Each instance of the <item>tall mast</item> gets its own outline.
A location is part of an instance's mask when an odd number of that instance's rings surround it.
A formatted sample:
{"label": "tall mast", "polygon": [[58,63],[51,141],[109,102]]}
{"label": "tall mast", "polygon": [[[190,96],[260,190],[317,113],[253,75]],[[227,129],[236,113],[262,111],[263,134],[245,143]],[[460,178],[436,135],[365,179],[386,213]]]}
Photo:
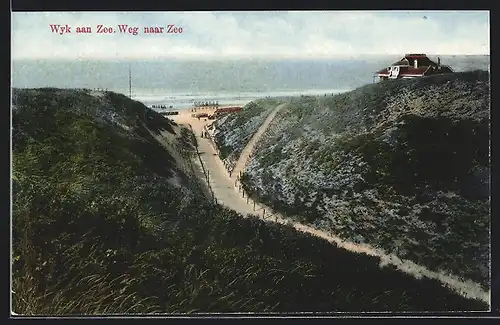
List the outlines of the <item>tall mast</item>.
{"label": "tall mast", "polygon": [[132,80],[131,77],[131,66],[129,62],[129,96],[131,99]]}

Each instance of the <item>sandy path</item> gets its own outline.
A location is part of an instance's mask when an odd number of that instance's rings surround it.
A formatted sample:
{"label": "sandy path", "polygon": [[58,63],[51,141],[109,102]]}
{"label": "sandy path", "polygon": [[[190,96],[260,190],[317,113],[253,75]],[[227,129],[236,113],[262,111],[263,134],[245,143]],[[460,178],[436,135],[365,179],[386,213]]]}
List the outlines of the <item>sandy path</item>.
{"label": "sandy path", "polygon": [[313,227],[292,221],[275,212],[269,207],[247,198],[246,194],[239,188],[240,184],[237,178],[239,174],[245,167],[256,145],[276,115],[286,104],[281,104],[274,109],[244,148],[230,176],[223,163],[217,154],[217,150],[209,139],[200,137],[206,125],[210,124],[214,121],[192,118],[189,114],[178,115],[173,119],[180,123],[191,124],[199,143],[200,156],[210,175],[210,185],[218,202],[244,215],[253,214],[264,220],[292,226],[296,229],[324,239],[349,251],[379,257],[381,265],[393,265],[401,271],[412,275],[417,278],[425,277],[437,280],[463,296],[481,300],[490,304],[490,293],[483,290],[480,285],[472,281],[463,281],[452,275],[431,271],[424,267],[407,260],[402,260],[395,255],[389,254],[365,244],[358,244],[346,241],[331,233],[315,229]]}
{"label": "sandy path", "polygon": [[[218,203],[222,204],[244,215],[253,214],[253,204],[247,203],[247,199],[242,197],[235,189],[235,181],[230,178],[226,170],[222,161],[217,154],[217,151],[212,144],[210,140],[201,136],[205,126],[211,124],[213,120],[198,119],[191,116],[192,112],[183,112],[178,115],[168,117],[179,124],[191,125],[196,137],[200,154],[200,158],[209,175],[209,185],[213,192]],[[214,110],[204,110],[202,111],[211,114]]]}
{"label": "sandy path", "polygon": [[236,180],[240,172],[243,171],[248,162],[249,158],[255,147],[258,142],[273,120],[276,115],[286,104],[280,104],[272,111],[263,123],[252,137],[245,147],[241,153],[235,166],[231,174],[231,179]]}
{"label": "sandy path", "polygon": [[209,173],[209,182],[216,199],[218,203],[220,203],[244,215],[254,213],[252,203],[247,203],[247,199],[242,197],[235,189],[235,180],[232,180],[229,176],[210,141],[206,138],[199,138],[198,140],[201,159]]}

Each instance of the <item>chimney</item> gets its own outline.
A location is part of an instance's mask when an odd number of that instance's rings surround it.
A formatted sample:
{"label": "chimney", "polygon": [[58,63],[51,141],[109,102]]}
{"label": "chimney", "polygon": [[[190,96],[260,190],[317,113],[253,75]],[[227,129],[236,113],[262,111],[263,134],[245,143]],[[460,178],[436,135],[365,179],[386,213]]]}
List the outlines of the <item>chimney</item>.
{"label": "chimney", "polygon": [[416,58],[414,61],[414,68],[418,68],[418,62]]}

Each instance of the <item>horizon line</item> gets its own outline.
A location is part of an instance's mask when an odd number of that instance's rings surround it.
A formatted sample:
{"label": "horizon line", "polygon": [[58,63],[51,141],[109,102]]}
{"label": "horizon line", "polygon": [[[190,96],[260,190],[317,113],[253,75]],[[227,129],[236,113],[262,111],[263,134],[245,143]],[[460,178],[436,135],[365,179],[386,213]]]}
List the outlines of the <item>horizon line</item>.
{"label": "horizon line", "polygon": [[[26,57],[22,58],[11,58],[11,62],[16,61],[39,61],[43,60],[48,61],[155,61],[164,60],[187,61],[235,61],[233,60],[242,61],[260,60],[277,61],[291,61],[295,60],[299,61],[310,60],[331,60],[346,59],[359,60],[364,58],[362,57],[379,57],[404,55],[407,53],[371,54],[342,55],[338,55],[327,57],[323,56],[319,57],[294,57],[258,56],[252,57],[248,56],[238,57],[239,56],[216,57],[209,56],[205,57],[139,57],[135,58],[119,57],[104,57],[100,58],[96,57],[74,58],[42,57],[37,58],[37,57],[30,58]],[[491,56],[491,53],[455,54],[425,53],[428,56],[441,56],[445,57],[470,56]]]}

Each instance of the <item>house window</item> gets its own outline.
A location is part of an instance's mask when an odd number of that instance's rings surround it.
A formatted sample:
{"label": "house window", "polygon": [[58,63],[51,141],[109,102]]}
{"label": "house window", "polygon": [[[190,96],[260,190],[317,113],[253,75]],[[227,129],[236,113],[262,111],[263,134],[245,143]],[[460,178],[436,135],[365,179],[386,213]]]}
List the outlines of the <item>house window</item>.
{"label": "house window", "polygon": [[390,70],[390,74],[389,78],[397,78],[399,74],[400,71],[399,66],[392,66]]}

